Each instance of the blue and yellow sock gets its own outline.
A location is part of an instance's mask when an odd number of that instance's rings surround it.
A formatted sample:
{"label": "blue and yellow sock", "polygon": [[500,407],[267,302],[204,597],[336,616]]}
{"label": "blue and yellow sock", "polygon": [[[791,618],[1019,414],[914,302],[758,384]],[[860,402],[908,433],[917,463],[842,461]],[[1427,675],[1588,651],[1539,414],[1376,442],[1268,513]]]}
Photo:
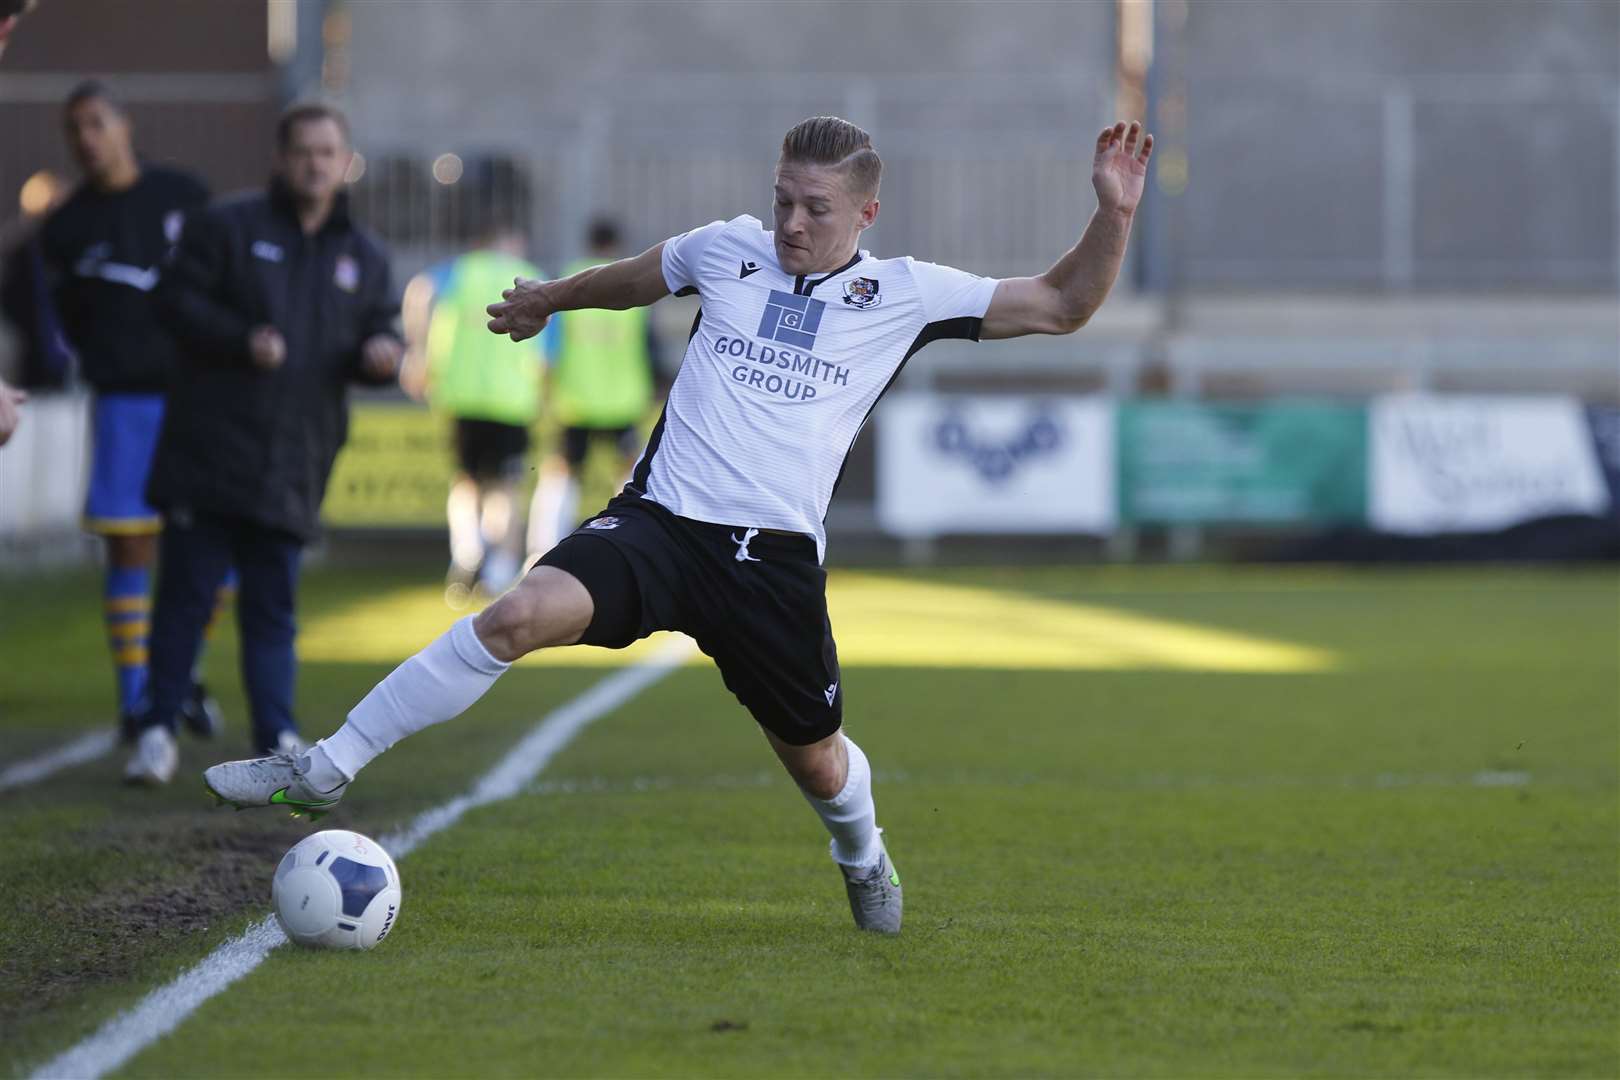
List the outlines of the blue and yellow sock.
{"label": "blue and yellow sock", "polygon": [[150,628],[150,570],[146,568],[109,568],[105,574],[104,616],[117,679],[120,712],[129,713],[135,709],[145,688],[148,666],[148,643]]}

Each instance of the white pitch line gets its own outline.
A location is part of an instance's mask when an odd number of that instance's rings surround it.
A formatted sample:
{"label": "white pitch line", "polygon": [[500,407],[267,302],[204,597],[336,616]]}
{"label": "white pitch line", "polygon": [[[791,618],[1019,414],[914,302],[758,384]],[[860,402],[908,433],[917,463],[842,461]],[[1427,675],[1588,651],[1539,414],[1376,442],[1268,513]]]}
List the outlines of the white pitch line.
{"label": "white pitch line", "polygon": [[[32,1075],[36,1078],[98,1078],[117,1068],[170,1032],[205,1002],[254,970],[272,950],[287,941],[273,915],[219,946],[196,965],[112,1019],[80,1043],[40,1067]],[[623,704],[682,664],[693,643],[679,637],[640,664],[616,672],[548,715],[466,794],[417,816],[409,825],[379,841],[398,860],[428,838],[458,821],[468,810],[520,794],[560,750],[593,721]]]}
{"label": "white pitch line", "polygon": [[44,754],[15,763],[0,770],[0,792],[38,782],[62,769],[92,761],[108,753],[116,744],[118,736],[116,731],[109,728],[89,733]]}

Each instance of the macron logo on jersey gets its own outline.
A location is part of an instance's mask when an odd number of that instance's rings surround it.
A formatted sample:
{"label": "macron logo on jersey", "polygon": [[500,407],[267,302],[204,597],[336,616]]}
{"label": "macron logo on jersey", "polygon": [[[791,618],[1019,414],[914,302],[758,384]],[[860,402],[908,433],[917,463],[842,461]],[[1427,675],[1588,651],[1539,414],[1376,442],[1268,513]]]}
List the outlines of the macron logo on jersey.
{"label": "macron logo on jersey", "polygon": [[771,290],[758,331],[758,336],[807,350],[814,347],[825,304],[808,296]]}

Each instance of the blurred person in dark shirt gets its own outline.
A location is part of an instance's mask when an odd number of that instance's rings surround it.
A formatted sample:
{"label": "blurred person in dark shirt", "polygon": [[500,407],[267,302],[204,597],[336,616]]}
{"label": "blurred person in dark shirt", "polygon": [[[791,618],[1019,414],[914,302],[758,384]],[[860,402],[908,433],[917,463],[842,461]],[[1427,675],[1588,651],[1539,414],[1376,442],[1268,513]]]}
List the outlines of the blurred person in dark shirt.
{"label": "blurred person in dark shirt", "polygon": [[[130,120],[107,86],[90,80],[71,90],[63,114],[66,140],[83,177],[70,196],[45,219],[38,238],[38,270],[44,277],[55,324],[77,354],[80,377],[94,389],[92,455],[84,528],[105,538],[107,558],[103,613],[116,671],[121,727],[132,738],[147,680],[151,578],[161,520],[143,496],[164,408],[164,394],[178,366],[178,343],[159,317],[153,297],[165,256],[179,236],[185,216],[205,205],[209,192],[195,175],[141,161],[135,151]],[[209,736],[219,727],[218,709],[193,678],[183,708],[187,727]]]}
{"label": "blurred person in dark shirt", "polygon": [[268,191],[226,199],[191,217],[160,285],[160,304],[182,343],[182,372],[170,396],[146,495],[165,515],[153,633],[150,690],[137,746],[125,773],[132,782],[167,783],[177,764],[174,728],[211,603],[211,582],[234,563],[240,580],[237,611],[255,746],[263,752],[301,751],[293,710],[295,594],[302,549],[317,533],[319,511],[334,460],[347,435],[350,382],[393,383],[403,350],[396,328],[399,309],[384,248],[352,222],[343,185],[352,157],[346,120],[335,108],[315,103],[291,106],[278,123],[275,173]]}

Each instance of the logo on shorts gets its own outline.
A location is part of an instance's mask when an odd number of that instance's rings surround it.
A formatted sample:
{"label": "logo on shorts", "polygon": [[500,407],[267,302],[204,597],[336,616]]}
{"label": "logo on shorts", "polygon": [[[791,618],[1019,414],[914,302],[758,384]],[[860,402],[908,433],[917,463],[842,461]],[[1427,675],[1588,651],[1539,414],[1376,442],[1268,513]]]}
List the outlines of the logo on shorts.
{"label": "logo on shorts", "polygon": [[861,277],[845,282],[844,287],[844,303],[861,309],[877,306],[881,299],[879,293],[880,283],[876,278]]}
{"label": "logo on shorts", "polygon": [[585,523],[583,528],[598,530],[611,530],[620,526],[622,519],[616,516],[603,516]]}
{"label": "logo on shorts", "polygon": [[825,303],[806,296],[772,290],[769,295],[758,331],[758,336],[807,350],[814,347]]}
{"label": "logo on shorts", "polygon": [[836,696],[838,687],[838,683],[835,681],[826,688],[823,692],[829,706],[832,705]]}
{"label": "logo on shorts", "polygon": [[358,262],[353,256],[346,254],[339,254],[335,260],[334,281],[338,288],[350,293],[355,292],[359,285],[360,279],[360,270]]}

